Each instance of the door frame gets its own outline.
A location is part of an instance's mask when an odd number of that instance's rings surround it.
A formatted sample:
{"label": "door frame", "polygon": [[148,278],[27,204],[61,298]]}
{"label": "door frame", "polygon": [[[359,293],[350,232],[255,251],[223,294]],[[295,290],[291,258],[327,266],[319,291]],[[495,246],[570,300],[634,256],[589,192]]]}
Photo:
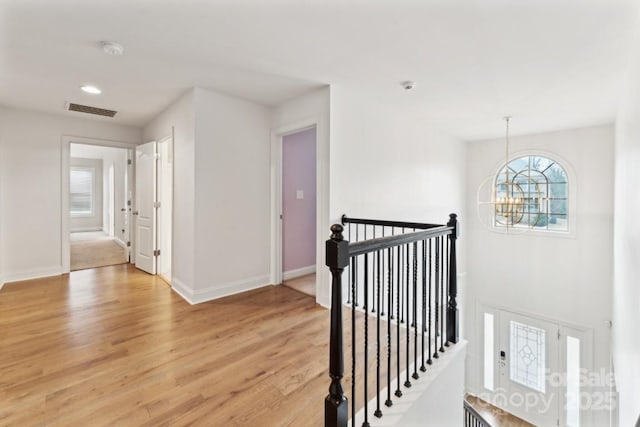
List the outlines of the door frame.
{"label": "door frame", "polygon": [[[169,230],[163,230],[161,221],[157,221],[156,230],[156,236],[158,249],[162,249],[163,245],[162,238],[164,238],[164,234],[168,234],[170,241],[168,248],[169,252],[169,269],[170,277],[166,277],[163,273],[159,271],[160,267],[164,262],[162,251],[158,259],[157,272],[158,276],[170,285],[172,285],[173,269],[174,265],[173,258],[174,231],[173,222],[175,213],[174,200],[175,176],[175,164],[173,162],[168,180],[171,184],[171,188],[169,200],[170,206],[170,215]],[[169,155],[173,161],[175,158],[175,130],[172,125],[171,134],[157,140],[157,150],[160,150],[161,144],[168,143]],[[159,197],[162,191],[158,177],[163,171],[163,163],[161,160],[157,166],[156,181],[157,179],[156,190],[158,193],[158,200],[162,203],[160,207],[161,210],[160,215],[162,215],[162,207],[166,201]]]}
{"label": "door frame", "polygon": [[[75,136],[69,135],[63,135],[61,141],[61,246],[61,256],[62,274],[68,274],[70,271],[70,235],[69,180],[70,154],[70,143],[129,149],[134,151],[137,144],[119,141]],[[132,193],[132,198],[135,197],[135,176],[128,178],[128,184]],[[131,244],[130,253],[134,253],[135,243],[129,227],[129,231]],[[131,172],[135,172],[135,159],[133,160]]]}
{"label": "door frame", "polygon": [[[319,118],[310,118],[276,128],[271,131],[271,225],[271,257],[270,280],[272,284],[281,284],[283,280],[283,238],[282,234],[283,230],[281,217],[283,208],[282,187],[282,169],[283,137],[312,128],[316,128],[316,273],[319,263],[318,236],[322,236],[321,222],[323,207],[320,201],[325,199],[322,195],[325,190],[322,184],[323,171],[321,168],[322,150],[319,133],[321,124]],[[318,276],[316,276],[316,300],[318,297]]]}

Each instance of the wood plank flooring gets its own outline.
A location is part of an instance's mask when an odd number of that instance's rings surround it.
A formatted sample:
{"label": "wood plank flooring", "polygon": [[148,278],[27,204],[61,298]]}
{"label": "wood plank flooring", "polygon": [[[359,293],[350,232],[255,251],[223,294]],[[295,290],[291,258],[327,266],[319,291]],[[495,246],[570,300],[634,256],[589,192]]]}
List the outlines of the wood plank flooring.
{"label": "wood plank flooring", "polygon": [[[160,279],[139,271],[128,264],[74,272],[69,275],[5,285],[0,294],[0,426],[174,426],[191,425],[214,426],[323,426],[323,399],[329,386],[328,367],[329,311],[316,305],[313,298],[282,286],[269,287],[193,306],[181,299]],[[345,368],[350,371],[351,316],[345,312]],[[369,364],[369,398],[375,396],[374,363]],[[344,389],[350,391],[350,372],[345,372]],[[370,345],[369,360],[375,360],[375,345]],[[361,361],[356,374],[361,379],[363,372]],[[364,316],[359,313],[357,323],[362,324]],[[360,393],[357,408],[364,403]],[[363,352],[360,348],[357,356],[362,360]],[[387,378],[383,363],[382,378]]]}
{"label": "wood plank flooring", "polygon": [[303,293],[307,295],[315,297],[316,293],[316,273],[311,274],[283,281],[283,285]]}
{"label": "wood plank flooring", "polygon": [[183,425],[231,426],[322,425],[323,398],[328,386],[328,312],[316,305],[313,299],[283,287],[270,287],[208,303],[192,306],[173,293],[163,281],[124,265],[76,272],[66,276],[5,285],[0,297],[0,425],[32,426]]}

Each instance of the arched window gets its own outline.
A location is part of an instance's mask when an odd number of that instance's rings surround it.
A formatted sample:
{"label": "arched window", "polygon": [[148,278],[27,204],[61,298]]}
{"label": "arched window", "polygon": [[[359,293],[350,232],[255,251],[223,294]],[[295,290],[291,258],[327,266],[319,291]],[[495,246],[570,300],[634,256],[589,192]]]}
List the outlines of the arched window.
{"label": "arched window", "polygon": [[511,160],[497,175],[495,183],[495,219],[494,226],[500,227],[530,228],[536,230],[559,231],[564,232],[568,231],[569,185],[568,176],[564,168],[554,160],[543,156],[533,155],[528,155]]}

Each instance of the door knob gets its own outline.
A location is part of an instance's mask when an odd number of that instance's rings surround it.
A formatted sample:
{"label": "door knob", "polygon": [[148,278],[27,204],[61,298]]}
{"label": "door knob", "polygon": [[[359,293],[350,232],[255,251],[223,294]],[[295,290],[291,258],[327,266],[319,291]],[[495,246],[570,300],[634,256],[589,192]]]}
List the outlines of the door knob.
{"label": "door knob", "polygon": [[126,210],[126,208],[121,208],[121,212],[125,212]]}
{"label": "door knob", "polygon": [[140,213],[138,211],[134,211],[133,210],[132,215],[136,215],[136,216]]}

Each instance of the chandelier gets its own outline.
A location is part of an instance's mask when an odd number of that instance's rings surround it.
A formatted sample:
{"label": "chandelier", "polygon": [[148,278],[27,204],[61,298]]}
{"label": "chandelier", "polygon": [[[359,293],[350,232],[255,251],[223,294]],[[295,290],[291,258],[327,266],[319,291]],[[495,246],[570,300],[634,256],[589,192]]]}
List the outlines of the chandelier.
{"label": "chandelier", "polygon": [[505,141],[505,166],[496,179],[493,187],[492,202],[494,209],[494,216],[497,224],[508,227],[518,224],[522,221],[525,211],[525,192],[522,185],[523,178],[527,181],[525,184],[530,185],[529,180],[525,177],[518,177],[516,173],[510,170],[509,163],[509,124],[511,117],[507,115],[504,119],[506,124]]}
{"label": "chandelier", "polygon": [[505,154],[504,165],[498,172],[485,178],[478,189],[477,196],[477,207],[479,220],[491,231],[499,233],[516,233],[525,232],[535,227],[538,221],[533,218],[538,218],[546,199],[541,190],[540,185],[536,177],[532,177],[528,168],[520,168],[512,163],[519,160],[510,158],[510,145],[509,134],[510,116],[505,116]]}

